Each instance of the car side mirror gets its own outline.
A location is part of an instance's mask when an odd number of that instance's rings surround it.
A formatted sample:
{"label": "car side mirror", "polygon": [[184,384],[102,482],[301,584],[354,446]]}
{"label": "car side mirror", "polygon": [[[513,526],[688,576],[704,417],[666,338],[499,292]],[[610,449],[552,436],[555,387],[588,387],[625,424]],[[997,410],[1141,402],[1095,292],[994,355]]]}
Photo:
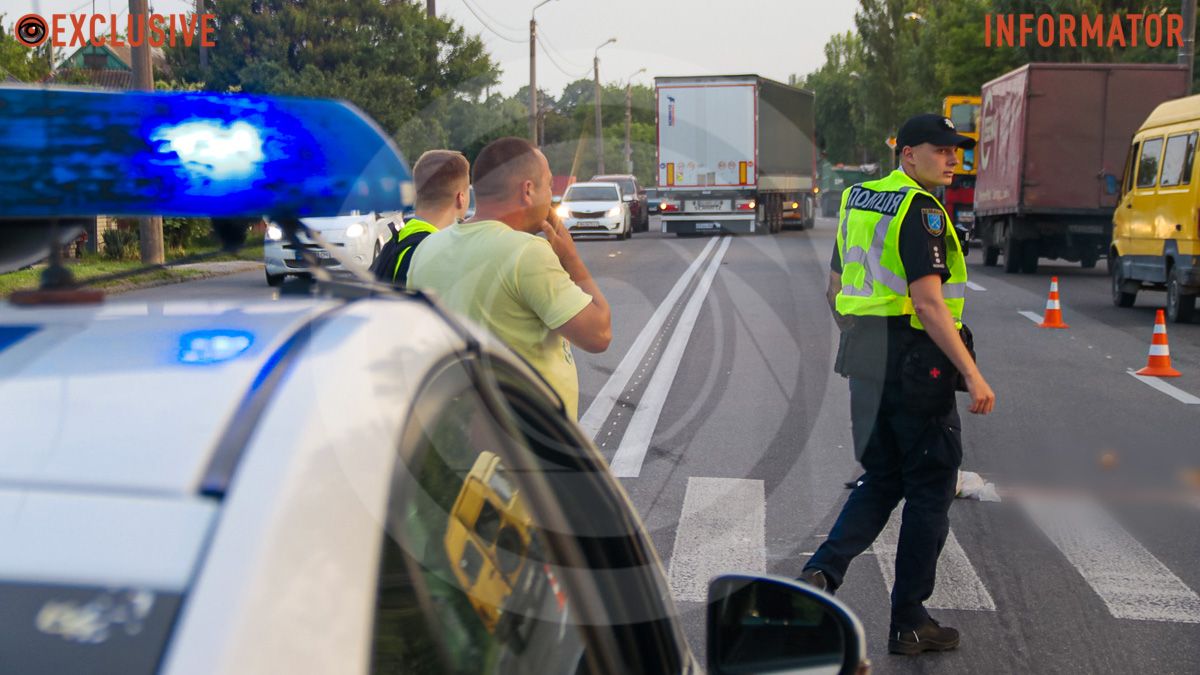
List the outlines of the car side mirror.
{"label": "car side mirror", "polygon": [[961,246],[963,256],[969,255],[969,245],[970,231],[967,229],[955,224],[955,230]]}
{"label": "car side mirror", "polygon": [[862,625],[851,611],[831,596],[806,584],[780,576],[721,575],[709,583],[707,621],[707,672],[711,675],[729,675],[745,673],[816,673],[865,674],[869,669]]}

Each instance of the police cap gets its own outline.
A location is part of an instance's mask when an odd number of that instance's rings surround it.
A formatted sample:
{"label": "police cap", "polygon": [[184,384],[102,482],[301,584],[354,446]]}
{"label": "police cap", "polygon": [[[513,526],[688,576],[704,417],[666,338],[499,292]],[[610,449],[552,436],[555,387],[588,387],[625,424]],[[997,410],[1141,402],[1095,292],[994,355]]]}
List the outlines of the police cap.
{"label": "police cap", "polygon": [[897,153],[905,146],[917,146],[924,143],[929,143],[939,146],[955,146],[970,150],[976,145],[976,141],[966,136],[957,133],[955,126],[949,118],[935,114],[921,114],[909,118],[900,128],[897,134],[896,149]]}

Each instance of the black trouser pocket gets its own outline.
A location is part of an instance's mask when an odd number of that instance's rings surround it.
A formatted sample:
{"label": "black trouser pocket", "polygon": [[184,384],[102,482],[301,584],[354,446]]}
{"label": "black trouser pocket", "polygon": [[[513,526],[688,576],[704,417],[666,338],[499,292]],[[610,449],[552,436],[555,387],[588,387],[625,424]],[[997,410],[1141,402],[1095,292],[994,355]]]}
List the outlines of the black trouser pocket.
{"label": "black trouser pocket", "polygon": [[955,403],[955,387],[958,374],[952,363],[932,341],[926,338],[917,340],[906,352],[901,362],[900,375],[901,403],[905,410],[917,416],[942,417],[950,413]]}
{"label": "black trouser pocket", "polygon": [[946,469],[958,469],[961,465],[963,452],[961,437],[961,428],[953,424],[945,418],[930,420],[921,448],[924,455],[923,460],[933,466]]}

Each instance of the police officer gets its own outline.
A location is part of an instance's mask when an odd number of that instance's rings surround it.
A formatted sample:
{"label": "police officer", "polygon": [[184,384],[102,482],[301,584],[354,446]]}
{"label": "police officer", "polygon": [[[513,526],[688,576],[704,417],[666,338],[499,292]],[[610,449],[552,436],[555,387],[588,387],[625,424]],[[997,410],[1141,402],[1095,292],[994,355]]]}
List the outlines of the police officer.
{"label": "police officer", "polygon": [[949,530],[948,510],[953,500],[962,453],[960,423],[955,406],[955,388],[970,392],[970,413],[989,414],[996,397],[976,366],[962,319],[967,274],[962,248],[949,217],[931,190],[951,183],[957,147],[972,148],[975,141],[957,133],[950,119],[927,113],[907,120],[897,134],[897,152],[901,167],[882,179],[855,185],[843,192],[828,293],[842,337],[835,369],[849,377],[852,431],[856,458],[866,471],[844,506],[827,539],[807,563],[800,579],[832,593],[842,582],[849,563],[875,540],[901,499],[905,501],[897,551],[888,646],[891,653],[906,654],[954,649],[959,643],[958,631],[932,620],[923,605],[934,589],[936,563]]}
{"label": "police officer", "polygon": [[416,195],[413,215],[383,248],[372,267],[375,279],[401,287],[405,286],[414,251],[425,237],[456,222],[464,217],[469,205],[469,162],[460,152],[447,150],[431,150],[422,154],[413,168]]}

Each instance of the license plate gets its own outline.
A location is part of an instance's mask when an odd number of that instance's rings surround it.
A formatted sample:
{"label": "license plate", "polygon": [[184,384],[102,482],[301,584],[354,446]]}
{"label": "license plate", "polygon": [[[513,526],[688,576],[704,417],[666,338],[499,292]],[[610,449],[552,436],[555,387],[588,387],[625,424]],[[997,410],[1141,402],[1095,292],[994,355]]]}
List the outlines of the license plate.
{"label": "license plate", "polygon": [[973,211],[960,211],[958,214],[959,220],[965,223],[974,223],[975,217]]}
{"label": "license plate", "polygon": [[[331,254],[325,250],[315,250],[311,252],[319,259],[327,259],[331,258]],[[303,251],[297,250],[295,256],[296,260],[303,261],[304,259]]]}
{"label": "license plate", "polygon": [[579,228],[595,228],[600,226],[599,221],[576,221],[572,227]]}
{"label": "license plate", "polygon": [[1068,225],[1068,232],[1080,234],[1103,234],[1103,225]]}
{"label": "license plate", "polygon": [[695,229],[700,230],[706,230],[717,229],[719,228],[719,224],[715,222],[700,222],[695,224]]}
{"label": "license plate", "polygon": [[723,200],[694,200],[689,203],[689,210],[694,211],[725,211],[727,203]]}

